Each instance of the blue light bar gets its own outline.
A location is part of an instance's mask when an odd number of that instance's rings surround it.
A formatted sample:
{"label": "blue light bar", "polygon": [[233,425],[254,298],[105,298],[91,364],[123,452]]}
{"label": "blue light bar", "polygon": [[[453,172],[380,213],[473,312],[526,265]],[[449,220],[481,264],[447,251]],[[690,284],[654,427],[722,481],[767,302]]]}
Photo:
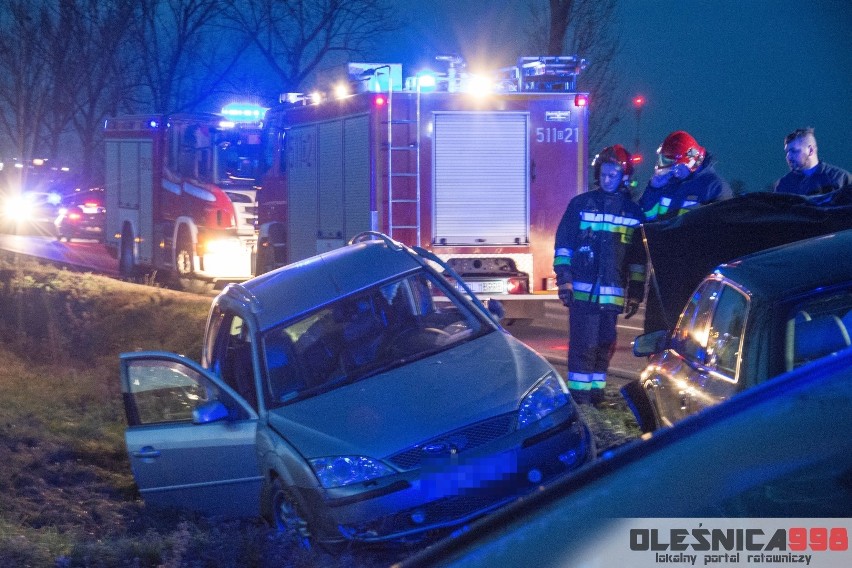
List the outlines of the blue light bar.
{"label": "blue light bar", "polygon": [[230,120],[237,122],[258,122],[262,120],[267,109],[259,105],[246,103],[230,103],[222,108],[221,114]]}

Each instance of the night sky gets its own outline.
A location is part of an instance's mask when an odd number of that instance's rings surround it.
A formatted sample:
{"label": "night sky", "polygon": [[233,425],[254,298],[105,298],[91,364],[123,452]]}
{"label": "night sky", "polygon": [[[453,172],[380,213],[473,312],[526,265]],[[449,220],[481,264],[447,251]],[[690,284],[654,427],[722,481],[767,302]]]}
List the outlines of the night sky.
{"label": "night sky", "polygon": [[[636,118],[629,101],[633,94],[643,94],[648,100],[641,117],[640,148],[645,160],[636,177],[642,185],[648,180],[655,150],[670,131],[687,130],[717,158],[719,173],[728,180],[741,179],[748,191],[761,190],[788,171],[783,152],[783,137],[797,127],[815,127],[821,159],[852,171],[852,51],[849,33],[852,28],[852,2],[845,0],[695,0],[689,3],[675,0],[623,0],[619,9],[620,26],[623,48],[616,68],[621,72],[626,107],[630,109],[608,143],[620,142],[632,150],[636,136]],[[527,1],[489,2],[481,0],[413,0],[406,12],[412,22],[393,45],[389,44],[384,56],[406,64],[406,75],[438,53],[459,52],[473,66],[478,59],[493,67],[512,65],[521,23],[528,13]]]}

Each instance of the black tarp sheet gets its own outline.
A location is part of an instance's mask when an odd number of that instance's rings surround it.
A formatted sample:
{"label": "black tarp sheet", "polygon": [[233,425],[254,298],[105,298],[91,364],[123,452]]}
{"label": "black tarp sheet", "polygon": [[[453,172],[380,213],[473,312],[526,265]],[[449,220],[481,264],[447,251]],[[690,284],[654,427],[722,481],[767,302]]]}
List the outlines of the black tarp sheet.
{"label": "black tarp sheet", "polygon": [[645,322],[645,332],[661,329],[671,329],[692,292],[702,279],[718,265],[744,255],[799,240],[852,228],[852,187],[847,187],[826,196],[810,198],[795,195],[768,193],[753,193],[701,207],[672,220],[643,225],[643,230],[651,267]]}

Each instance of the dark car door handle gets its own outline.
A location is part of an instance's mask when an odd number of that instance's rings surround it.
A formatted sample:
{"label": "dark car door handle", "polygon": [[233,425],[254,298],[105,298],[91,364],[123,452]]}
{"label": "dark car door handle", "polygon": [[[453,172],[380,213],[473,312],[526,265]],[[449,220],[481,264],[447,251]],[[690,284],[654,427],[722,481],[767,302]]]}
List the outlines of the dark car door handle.
{"label": "dark car door handle", "polygon": [[132,453],[135,458],[150,459],[159,457],[161,452],[149,446],[147,446],[138,451]]}

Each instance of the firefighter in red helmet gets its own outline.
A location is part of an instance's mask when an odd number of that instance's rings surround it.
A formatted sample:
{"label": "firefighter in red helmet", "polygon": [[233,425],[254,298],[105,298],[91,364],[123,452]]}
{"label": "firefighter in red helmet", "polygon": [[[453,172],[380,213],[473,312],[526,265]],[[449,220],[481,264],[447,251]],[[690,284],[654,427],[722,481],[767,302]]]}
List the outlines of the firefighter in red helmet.
{"label": "firefighter in red helmet", "polygon": [[684,131],[677,131],[668,135],[657,151],[657,161],[654,173],[639,201],[647,221],[659,221],[679,216],[689,210],[701,205],[732,198],[731,187],[716,173],[714,160],[707,152],[690,134]]}
{"label": "firefighter in red helmet", "polygon": [[580,404],[599,404],[603,402],[607,371],[616,345],[616,324],[618,315],[624,312],[627,319],[635,314],[644,295],[646,261],[639,231],[644,212],[631,199],[628,187],[633,170],[632,157],[621,145],[604,148],[593,160],[595,189],[576,196],[570,201],[558,227],[555,239],[554,269],[560,298],[569,311],[568,385],[573,398]]}

